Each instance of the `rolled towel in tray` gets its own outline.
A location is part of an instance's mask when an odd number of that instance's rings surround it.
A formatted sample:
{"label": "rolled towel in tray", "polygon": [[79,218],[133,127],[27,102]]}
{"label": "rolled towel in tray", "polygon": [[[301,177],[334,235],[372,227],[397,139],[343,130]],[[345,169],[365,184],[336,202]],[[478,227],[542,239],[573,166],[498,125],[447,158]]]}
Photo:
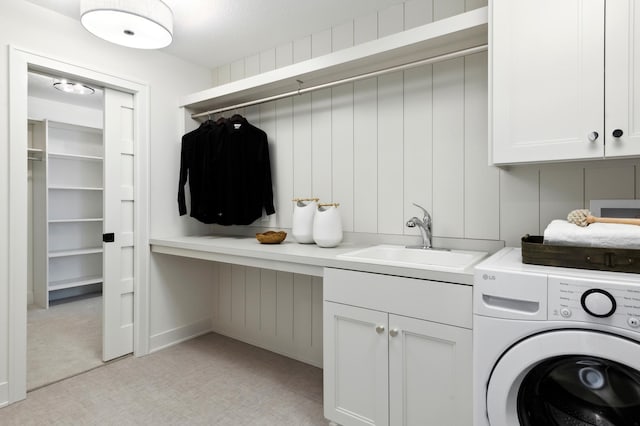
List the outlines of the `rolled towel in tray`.
{"label": "rolled towel in tray", "polygon": [[581,227],[563,220],[553,220],[547,227],[544,232],[544,244],[569,246],[592,247],[619,248],[640,249],[640,226],[635,225],[600,223],[594,223],[585,227]]}

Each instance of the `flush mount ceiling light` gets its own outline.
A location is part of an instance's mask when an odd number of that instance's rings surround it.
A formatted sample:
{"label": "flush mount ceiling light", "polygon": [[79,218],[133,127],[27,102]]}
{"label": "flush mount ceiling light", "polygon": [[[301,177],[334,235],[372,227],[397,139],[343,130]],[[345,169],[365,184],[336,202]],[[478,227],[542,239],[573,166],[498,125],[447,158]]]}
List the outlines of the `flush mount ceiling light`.
{"label": "flush mount ceiling light", "polygon": [[91,33],[110,42],[128,47],[144,49],[157,49],[168,46],[172,42],[173,26],[173,15],[171,10],[162,0],[81,0],[81,23]]}
{"label": "flush mount ceiling light", "polygon": [[82,95],[90,95],[94,93],[95,89],[83,84],[74,82],[69,82],[65,80],[61,80],[53,83],[53,87],[56,89],[66,93],[70,93]]}

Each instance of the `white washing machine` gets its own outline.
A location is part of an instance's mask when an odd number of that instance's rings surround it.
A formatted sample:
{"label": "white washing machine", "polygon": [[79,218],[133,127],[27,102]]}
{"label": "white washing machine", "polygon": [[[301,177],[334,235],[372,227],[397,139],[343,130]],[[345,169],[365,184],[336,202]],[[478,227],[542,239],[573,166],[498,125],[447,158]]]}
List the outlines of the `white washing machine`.
{"label": "white washing machine", "polygon": [[504,248],[477,266],[474,279],[474,322],[473,326],[474,374],[474,426],[640,426],[640,275],[531,265],[522,264],[520,249]]}

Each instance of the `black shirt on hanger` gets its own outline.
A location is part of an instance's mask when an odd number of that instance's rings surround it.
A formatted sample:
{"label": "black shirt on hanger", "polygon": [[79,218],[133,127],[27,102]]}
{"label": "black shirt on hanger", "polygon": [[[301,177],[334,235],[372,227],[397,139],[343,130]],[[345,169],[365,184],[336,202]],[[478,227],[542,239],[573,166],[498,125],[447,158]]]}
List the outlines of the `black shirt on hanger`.
{"label": "black shirt on hanger", "polygon": [[261,217],[263,207],[267,214],[275,214],[267,136],[265,132],[249,123],[246,119],[235,114],[231,119],[215,122],[208,120],[197,129],[183,136],[178,199],[180,216],[186,214],[186,206],[184,186],[188,179],[191,198],[191,216],[204,223],[215,223],[223,225],[247,225]]}

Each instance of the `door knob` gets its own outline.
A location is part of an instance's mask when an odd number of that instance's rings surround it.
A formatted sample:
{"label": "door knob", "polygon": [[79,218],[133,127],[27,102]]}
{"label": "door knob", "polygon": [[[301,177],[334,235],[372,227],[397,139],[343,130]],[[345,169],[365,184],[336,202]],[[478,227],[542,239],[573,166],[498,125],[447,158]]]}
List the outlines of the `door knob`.
{"label": "door knob", "polygon": [[620,129],[616,129],[612,132],[612,136],[615,138],[621,138],[619,137],[623,136],[623,131]]}
{"label": "door knob", "polygon": [[397,330],[399,329],[394,328],[389,331],[389,333],[391,337],[395,337],[397,336],[399,331]]}
{"label": "door knob", "polygon": [[380,334],[384,332],[385,328],[385,327],[381,325],[377,325],[375,329],[378,334]]}
{"label": "door knob", "polygon": [[588,140],[591,142],[593,142],[597,140],[599,136],[598,132],[594,131],[588,134]]}

